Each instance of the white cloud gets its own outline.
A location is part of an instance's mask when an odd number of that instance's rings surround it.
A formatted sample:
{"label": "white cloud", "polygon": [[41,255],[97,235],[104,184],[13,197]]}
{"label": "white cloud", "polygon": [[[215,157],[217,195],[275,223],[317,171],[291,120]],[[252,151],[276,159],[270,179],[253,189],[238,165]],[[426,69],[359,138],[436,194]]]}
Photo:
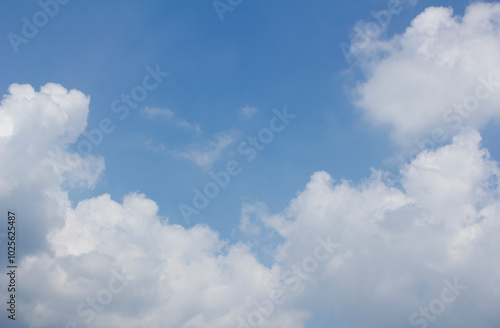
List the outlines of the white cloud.
{"label": "white cloud", "polygon": [[230,145],[234,142],[234,137],[230,133],[222,132],[215,135],[214,140],[209,140],[204,142],[200,144],[193,144],[187,147],[187,149],[182,151],[171,151],[172,155],[178,157],[186,159],[193,162],[198,165],[205,168],[210,168],[213,164],[220,156],[223,151]]}
{"label": "white cloud", "polygon": [[[440,296],[444,278],[453,281],[456,277],[460,283],[469,287],[446,310],[435,323],[442,327],[471,326],[488,327],[500,324],[495,314],[500,303],[500,278],[491,272],[500,272],[500,257],[497,251],[500,244],[496,236],[500,233],[500,199],[498,180],[500,173],[497,162],[491,160],[487,151],[480,147],[480,136],[476,131],[466,130],[453,139],[453,143],[433,151],[423,152],[401,171],[402,189],[387,186],[381,172],[374,171],[372,177],[359,185],[354,185],[347,181],[335,183],[326,172],[315,172],[305,189],[290,204],[284,212],[276,215],[261,215],[261,223],[276,230],[285,240],[276,250],[276,260],[285,267],[290,266],[310,254],[314,244],[314,236],[331,234],[333,240],[341,245],[340,252],[326,262],[324,270],[318,270],[317,276],[307,282],[308,288],[294,299],[294,306],[318,310],[316,314],[333,312],[338,319],[349,327],[383,326],[398,327],[409,325],[409,316]],[[361,308],[364,315],[358,315]]]}
{"label": "white cloud", "polygon": [[7,212],[7,207],[11,209],[19,209],[23,219],[19,221],[19,229],[23,231],[24,241],[22,250],[28,253],[44,248],[46,234],[49,228],[63,223],[64,212],[68,202],[67,193],[61,186],[76,185],[93,188],[104,168],[104,159],[91,156],[83,157],[69,151],[70,144],[75,142],[86,126],[90,98],[76,90],[67,90],[59,85],[50,83],[41,87],[38,93],[29,85],[12,84],[9,88],[9,93],[3,97],[0,107],[1,124],[3,128],[0,138],[0,205],[3,214]]}
{"label": "white cloud", "polygon": [[[356,48],[356,54],[366,73],[368,79],[356,88],[357,103],[369,120],[376,124],[385,124],[391,126],[393,139],[403,145],[407,145],[424,134],[429,133],[440,127],[448,136],[457,134],[460,127],[467,126],[478,128],[493,117],[498,118],[500,113],[500,66],[497,61],[500,56],[500,3],[478,3],[469,6],[463,17],[453,16],[452,8],[430,7],[412,21],[411,25],[402,35],[398,35],[388,41],[372,41],[364,48]],[[483,81],[494,81],[488,84]]]}
{"label": "white cloud", "polygon": [[[253,299],[264,298],[275,272],[261,265],[245,244],[228,245],[218,237],[218,233],[200,224],[188,230],[178,225],[161,224],[157,214],[158,208],[155,202],[140,194],[133,193],[124,197],[122,204],[112,201],[108,194],[82,201],[74,208],[67,207],[65,226],[50,233],[48,237],[53,252],[25,258],[21,264],[21,275],[25,290],[29,291],[29,297],[19,299],[19,313],[24,313],[30,327],[43,327],[64,326],[66,322],[73,321],[81,325],[93,316],[86,314],[78,315],[76,308],[89,297],[95,297],[107,284],[113,268],[118,272],[124,272],[129,282],[125,289],[109,304],[105,304],[102,312],[96,312],[95,320],[89,323],[93,327],[107,327],[111,326],[130,327],[231,327],[236,326],[237,317],[251,311]],[[269,321],[276,327],[283,321],[293,321],[295,315],[281,310]],[[79,310],[90,311],[91,305],[86,305]],[[304,327],[299,323],[294,323],[290,327]]]}
{"label": "white cloud", "polygon": [[251,119],[257,111],[258,110],[257,107],[251,106],[246,106],[239,109],[240,114],[244,116],[247,119]]}

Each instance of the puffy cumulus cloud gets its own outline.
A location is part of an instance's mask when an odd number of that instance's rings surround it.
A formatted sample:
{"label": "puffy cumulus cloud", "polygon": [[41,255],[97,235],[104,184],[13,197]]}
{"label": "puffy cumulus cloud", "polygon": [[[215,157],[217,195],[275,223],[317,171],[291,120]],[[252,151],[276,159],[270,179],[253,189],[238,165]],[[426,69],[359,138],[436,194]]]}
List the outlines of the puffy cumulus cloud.
{"label": "puffy cumulus cloud", "polygon": [[[496,313],[500,302],[500,257],[498,253],[500,226],[500,202],[498,180],[500,173],[498,165],[480,145],[481,137],[476,130],[463,130],[450,144],[432,151],[423,151],[401,171],[401,187],[395,188],[386,183],[383,172],[375,171],[369,179],[358,185],[345,181],[336,182],[325,172],[317,172],[284,212],[275,215],[261,214],[261,224],[276,230],[285,240],[276,250],[276,258],[283,267],[291,267],[312,255],[316,236],[331,236],[332,241],[340,245],[336,252],[304,282],[307,287],[304,292],[293,295],[293,306],[318,310],[316,314],[333,312],[333,318],[345,327],[399,327],[406,326],[427,327],[423,322],[441,327],[497,327],[500,323]],[[440,309],[441,291],[447,287],[445,279],[454,284],[456,278],[459,289],[454,301]],[[420,313],[420,308],[428,308],[431,303],[434,308],[429,313],[431,320]]]}
{"label": "puffy cumulus cloud", "polygon": [[19,227],[25,239],[23,250],[30,252],[42,247],[49,228],[55,225],[63,224],[64,211],[68,203],[67,192],[61,188],[61,184],[81,184],[92,187],[104,167],[104,161],[91,156],[83,158],[77,154],[71,154],[68,149],[70,144],[75,142],[86,126],[90,98],[76,90],[68,90],[57,84],[47,83],[37,93],[31,85],[12,84],[0,103],[0,208],[3,214],[9,209],[19,209]]}
{"label": "puffy cumulus cloud", "polygon": [[457,134],[460,127],[467,126],[478,128],[490,119],[500,117],[500,66],[498,62],[500,55],[500,3],[486,3],[478,2],[468,6],[463,17],[453,15],[453,8],[430,7],[415,18],[403,34],[398,35],[387,41],[374,41],[362,48],[355,48],[354,54],[365,70],[367,79],[358,85],[355,91],[358,105],[369,120],[376,124],[389,125],[392,130],[392,137],[403,146],[407,146],[422,135],[435,132],[438,143],[440,139]]}
{"label": "puffy cumulus cloud", "polygon": [[[198,225],[188,229],[161,221],[156,203],[140,194],[133,193],[124,197],[122,204],[111,200],[109,194],[82,201],[74,208],[67,207],[65,226],[47,235],[53,252],[25,258],[20,267],[27,295],[19,298],[21,305],[19,313],[31,313],[24,318],[30,327],[78,326],[107,327],[236,327],[239,318],[251,310],[253,300],[266,297],[266,293],[277,272],[275,268],[267,268],[261,264],[245,245],[241,243],[230,245],[220,239],[217,233],[206,226]],[[102,290],[107,289],[114,274],[123,275],[127,281],[124,290],[114,294],[110,302],[99,303]],[[265,327],[276,327],[294,321],[294,311],[278,310]],[[93,309],[88,297],[96,299],[101,311]],[[290,323],[290,327],[303,327],[302,322]],[[119,284],[115,282],[113,287],[117,288]]]}

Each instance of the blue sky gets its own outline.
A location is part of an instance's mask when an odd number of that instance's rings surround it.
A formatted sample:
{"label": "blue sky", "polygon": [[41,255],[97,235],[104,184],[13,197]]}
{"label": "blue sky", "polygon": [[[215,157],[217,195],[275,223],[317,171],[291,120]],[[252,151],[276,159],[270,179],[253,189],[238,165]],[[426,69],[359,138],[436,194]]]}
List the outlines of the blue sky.
{"label": "blue sky", "polygon": [[[328,181],[318,172],[324,171],[339,185],[345,184],[361,190],[373,181],[372,168],[398,175],[396,185],[411,198],[425,195],[406,183],[414,178],[398,173],[403,166],[393,159],[420,150],[413,141],[427,139],[434,127],[442,127],[450,137],[428,149],[445,163],[449,158],[439,152],[468,144],[459,138],[452,144],[451,135],[477,140],[473,132],[454,131],[436,115],[473,92],[477,78],[499,70],[486,65],[498,55],[494,46],[484,48],[484,58],[472,51],[473,37],[447,46],[447,31],[426,65],[418,66],[427,50],[423,45],[413,47],[414,42],[425,42],[410,33],[404,34],[411,25],[418,31],[447,15],[437,10],[435,15],[420,16],[429,7],[453,6],[453,15],[463,16],[471,1],[402,1],[399,14],[392,14],[384,32],[372,38],[367,47],[355,49],[353,36],[357,27],[376,22],[373,15],[387,9],[391,1],[243,1],[220,18],[211,1],[74,1],[58,5],[58,12],[26,43],[13,46],[8,33],[22,35],[23,17],[33,20],[33,15],[42,10],[38,1],[5,1],[1,3],[0,34],[0,90],[8,96],[11,84],[30,84],[37,93],[46,83],[57,83],[68,90],[75,89],[90,97],[85,133],[98,128],[103,120],[111,121],[114,128],[92,147],[91,155],[102,158],[105,168],[97,173],[91,188],[71,185],[64,180],[54,188],[68,194],[70,213],[81,203],[109,194],[110,200],[119,203],[132,192],[143,194],[159,206],[156,215],[164,224],[179,225],[186,231],[202,223],[230,245],[248,243],[258,262],[268,269],[275,263],[285,266],[301,255],[279,257],[297,247],[303,240],[283,227],[293,218],[298,222],[314,210],[300,212],[301,197],[316,186],[313,181]],[[210,172],[222,172],[229,161],[237,161],[242,169],[209,205],[185,221],[179,209],[181,203],[192,207],[193,188],[203,189],[212,180]],[[499,159],[497,99],[495,95],[482,106],[486,109],[463,124],[482,135],[481,147],[490,151],[492,161]],[[296,117],[249,163],[237,149],[240,144],[268,127],[275,114],[272,109],[282,111],[284,107]],[[166,73],[123,119],[113,108],[113,102],[141,85],[152,69]],[[331,315],[328,303],[315,300],[311,302],[320,313],[303,320],[305,327],[326,327],[332,320],[339,327],[360,327],[364,324],[350,315]],[[448,49],[457,49],[458,57],[473,61],[471,69],[465,59],[442,74],[443,81],[428,77],[439,68],[448,67],[437,58]],[[77,139],[61,146],[66,153],[78,153],[77,145],[89,139],[79,132]],[[306,293],[292,302],[290,313],[299,313],[312,296]],[[435,82],[451,92],[438,100],[425,87]],[[2,193],[5,201],[19,202],[24,189]],[[416,70],[403,80],[399,74],[404,68],[421,67],[422,78]],[[345,57],[341,44],[351,45],[353,64]],[[498,41],[498,25],[484,35]],[[245,222],[245,210],[260,223]],[[34,323],[24,318],[25,327],[46,327]],[[351,308],[337,306],[338,312],[350,313]],[[429,213],[442,213],[433,205],[429,205]],[[21,254],[41,253],[27,247]],[[64,126],[65,131],[79,131],[79,127]],[[441,276],[433,288],[441,289]],[[109,318],[99,324],[121,321]],[[404,41],[397,48],[398,34]],[[60,213],[62,223],[70,218]],[[48,222],[42,230],[52,231]],[[273,215],[285,220],[278,224]],[[320,216],[329,213],[326,205]],[[449,198],[439,203],[444,207]]]}

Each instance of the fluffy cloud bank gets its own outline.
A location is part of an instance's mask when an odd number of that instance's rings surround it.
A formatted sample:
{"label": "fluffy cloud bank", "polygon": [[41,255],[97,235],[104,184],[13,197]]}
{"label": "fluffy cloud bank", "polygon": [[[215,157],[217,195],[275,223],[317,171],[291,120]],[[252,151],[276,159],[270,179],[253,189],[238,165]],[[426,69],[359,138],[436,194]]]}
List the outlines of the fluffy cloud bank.
{"label": "fluffy cloud bank", "polygon": [[[434,322],[441,327],[493,327],[499,325],[497,310],[500,305],[499,247],[500,209],[498,182],[499,168],[480,143],[482,139],[476,130],[465,129],[451,143],[433,151],[423,151],[401,171],[401,188],[395,188],[385,183],[383,172],[374,171],[370,178],[356,186],[347,181],[334,182],[327,172],[317,172],[283,212],[269,215],[263,205],[244,207],[258,215],[245,215],[242,228],[251,227],[249,233],[269,230],[280,235],[280,241],[273,248],[274,264],[265,267],[247,243],[228,244],[211,228],[200,224],[187,229],[159,217],[156,203],[142,194],[130,193],[119,203],[106,194],[71,205],[64,190],[64,176],[57,175],[50,163],[85,126],[73,117],[85,118],[88,110],[88,96],[50,84],[35,93],[31,87],[14,85],[2,103],[2,113],[10,127],[2,138],[2,154],[13,154],[19,141],[34,149],[25,160],[9,166],[3,161],[2,180],[24,171],[23,184],[1,185],[2,204],[17,199],[15,206],[26,211],[28,207],[18,199],[33,200],[36,206],[45,206],[47,213],[57,213],[59,220],[51,220],[42,215],[21,215],[27,226],[39,225],[47,247],[29,251],[20,260],[19,279],[24,285],[18,296],[18,319],[22,327],[227,327],[305,327],[312,316],[329,316],[334,324],[344,327],[382,326],[387,327],[415,326],[423,327]],[[36,123],[47,122],[38,134],[24,133],[22,128]],[[31,176],[27,173],[31,167],[39,167],[39,174]],[[7,301],[6,290],[0,290],[1,302]],[[82,179],[81,170],[72,173]],[[0,321],[4,325],[7,319],[3,315]]]}
{"label": "fluffy cloud bank", "polygon": [[469,126],[478,128],[493,118],[498,118],[500,114],[500,67],[497,62],[500,57],[500,3],[478,3],[469,6],[463,17],[453,15],[453,8],[430,7],[415,18],[403,34],[398,35],[387,41],[372,41],[367,47],[361,48],[352,47],[352,51],[364,68],[368,78],[356,88],[357,104],[363,111],[368,120],[391,127],[393,138],[402,145],[407,146],[423,135],[435,133],[435,141],[457,134],[461,126]]}
{"label": "fluffy cloud bank", "polygon": [[[401,173],[402,188],[389,187],[384,181],[384,173],[375,171],[372,176],[360,185],[352,185],[349,181],[334,182],[326,172],[315,173],[304,191],[299,194],[285,211],[277,215],[262,215],[262,224],[277,231],[286,240],[277,251],[286,266],[305,256],[312,245],[310,236],[327,233],[341,246],[339,252],[327,262],[325,271],[316,277],[297,304],[334,313],[334,317],[346,327],[399,327],[410,326],[423,327],[422,320],[440,327],[494,327],[500,323],[494,314],[500,303],[500,279],[497,274],[500,270],[498,248],[500,244],[497,237],[500,232],[498,176],[500,172],[497,163],[490,159],[487,151],[480,146],[480,135],[475,131],[467,129],[453,139],[453,143],[433,151],[420,153],[413,162],[404,167]],[[425,319],[425,309],[435,299],[440,299],[442,290],[448,286],[444,281],[455,282],[467,288],[442,312],[438,306],[429,312],[431,320]],[[413,324],[408,320],[414,312]]]}

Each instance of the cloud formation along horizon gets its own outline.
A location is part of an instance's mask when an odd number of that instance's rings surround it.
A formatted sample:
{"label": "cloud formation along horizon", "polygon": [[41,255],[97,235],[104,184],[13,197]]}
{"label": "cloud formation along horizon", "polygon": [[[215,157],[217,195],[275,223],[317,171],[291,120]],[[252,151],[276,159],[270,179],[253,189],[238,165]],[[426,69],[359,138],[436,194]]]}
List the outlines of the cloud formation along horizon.
{"label": "cloud formation along horizon", "polygon": [[[481,137],[476,130],[464,129],[449,145],[421,153],[401,171],[402,189],[385,184],[383,172],[374,171],[371,177],[357,186],[345,180],[336,184],[326,172],[315,172],[306,187],[281,213],[268,214],[263,206],[252,223],[280,234],[281,241],[274,249],[274,265],[264,266],[246,241],[230,244],[220,238],[217,232],[202,223],[188,229],[158,217],[158,205],[143,194],[130,193],[119,204],[106,194],[81,201],[75,207],[69,202],[63,180],[52,181],[55,174],[53,167],[41,165],[56,159],[57,152],[34,152],[28,160],[9,167],[3,160],[2,180],[38,166],[37,180],[28,180],[34,203],[60,215],[60,223],[49,217],[22,214],[29,224],[39,224],[39,234],[46,237],[47,247],[29,251],[22,259],[19,274],[24,286],[19,298],[19,312],[25,325],[31,327],[63,326],[73,322],[80,326],[88,319],[93,327],[161,327],[236,327],[240,319],[258,312],[256,305],[268,300],[276,288],[285,291],[286,302],[275,306],[272,315],[264,320],[262,327],[304,327],[308,318],[333,311],[335,318],[351,327],[363,327],[370,323],[388,326],[406,325],[410,315],[437,297],[443,288],[443,279],[457,280],[468,287],[438,319],[441,327],[451,327],[460,324],[482,327],[498,324],[497,309],[500,302],[500,287],[498,257],[499,213],[498,165],[480,145]],[[11,95],[4,98],[0,112],[10,125],[10,134],[2,137],[2,155],[12,153],[20,140],[34,149],[58,147],[60,152],[85,127],[71,117],[85,117],[88,111],[88,97],[50,83],[35,93],[31,87],[14,85],[10,89]],[[92,317],[88,298],[97,297],[113,276],[113,270],[128,277],[128,285]],[[311,274],[304,273],[304,259],[313,256],[318,236],[327,240],[329,235],[339,249]],[[2,184],[2,205],[11,202],[15,196],[26,193],[25,185],[11,184],[9,190]],[[22,128],[34,122],[45,122],[59,127],[42,126],[41,136]],[[289,290],[291,279],[302,276],[299,290]],[[76,169],[73,174],[81,179],[89,178]],[[32,110],[32,116],[23,115],[26,108]],[[302,266],[302,272],[286,273]],[[0,296],[4,302],[7,296],[3,290]],[[364,317],[358,315],[360,307],[364,309]],[[58,190],[55,198],[49,190]],[[24,209],[20,202],[14,205]]]}

